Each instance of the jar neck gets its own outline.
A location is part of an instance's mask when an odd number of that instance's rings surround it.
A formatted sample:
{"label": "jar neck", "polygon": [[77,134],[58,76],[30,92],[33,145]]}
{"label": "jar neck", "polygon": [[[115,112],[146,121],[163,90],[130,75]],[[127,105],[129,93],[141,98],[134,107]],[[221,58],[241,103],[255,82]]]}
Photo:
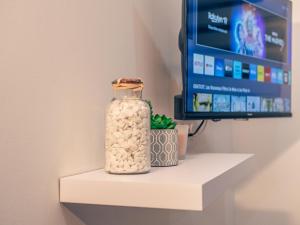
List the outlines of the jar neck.
{"label": "jar neck", "polygon": [[123,100],[124,99],[142,99],[142,90],[136,91],[131,90],[133,89],[126,89],[122,90],[116,90],[114,91],[114,95],[115,99]]}

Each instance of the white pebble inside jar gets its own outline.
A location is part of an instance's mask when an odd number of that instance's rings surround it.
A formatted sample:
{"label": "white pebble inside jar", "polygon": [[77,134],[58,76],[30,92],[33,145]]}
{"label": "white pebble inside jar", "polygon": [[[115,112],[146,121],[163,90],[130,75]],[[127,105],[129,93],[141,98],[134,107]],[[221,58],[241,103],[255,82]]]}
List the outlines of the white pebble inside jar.
{"label": "white pebble inside jar", "polygon": [[148,104],[143,101],[135,99],[128,99],[124,100],[114,100],[111,104],[107,112],[106,125],[106,171],[108,172],[120,174],[133,173],[141,173],[148,172],[150,169],[150,112]]}

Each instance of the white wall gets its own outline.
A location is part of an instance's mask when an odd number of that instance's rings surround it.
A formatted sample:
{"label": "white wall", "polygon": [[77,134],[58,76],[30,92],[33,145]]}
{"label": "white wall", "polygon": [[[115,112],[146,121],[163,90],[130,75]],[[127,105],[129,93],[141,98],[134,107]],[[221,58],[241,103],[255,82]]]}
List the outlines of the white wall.
{"label": "white wall", "polygon": [[[109,83],[118,76],[127,75],[141,76],[146,82],[145,98],[151,98],[158,112],[172,113],[172,97],[178,89],[180,78],[180,60],[177,45],[177,37],[180,26],[180,19],[181,0],[26,0],[0,0],[0,107],[0,225],[77,225],[155,224],[248,225],[261,224],[284,225],[300,225],[299,207],[300,201],[297,195],[300,185],[298,174],[300,167],[298,161],[299,135],[299,91],[294,89],[294,119],[256,120],[248,122],[230,122],[210,123],[205,133],[191,141],[189,150],[200,152],[252,152],[257,154],[256,167],[253,174],[239,185],[234,193],[230,191],[203,213],[160,210],[68,205],[64,207],[58,203],[58,178],[64,176],[103,167],[104,120],[105,108],[112,96]],[[299,39],[300,17],[295,12],[297,21],[295,25],[295,39]],[[294,73],[294,87],[300,83],[296,75],[300,68],[295,62]],[[294,50],[295,58],[299,57],[296,51],[300,45],[295,42]],[[295,2],[295,9],[300,8],[299,3]]]}
{"label": "white wall", "polygon": [[171,86],[168,72],[164,66],[162,58],[148,30],[149,23],[145,24],[136,8],[140,3],[134,5],[134,1],[100,0],[32,0],[22,1],[0,0],[0,25],[1,29],[0,42],[0,165],[0,225],[21,225],[25,224],[38,225],[50,224],[54,225],[75,224],[77,218],[59,204],[58,179],[60,177],[103,167],[104,125],[105,107],[112,97],[110,82],[119,76],[142,76],[146,83],[146,97],[154,99],[158,111],[168,112],[170,108],[169,92]]}

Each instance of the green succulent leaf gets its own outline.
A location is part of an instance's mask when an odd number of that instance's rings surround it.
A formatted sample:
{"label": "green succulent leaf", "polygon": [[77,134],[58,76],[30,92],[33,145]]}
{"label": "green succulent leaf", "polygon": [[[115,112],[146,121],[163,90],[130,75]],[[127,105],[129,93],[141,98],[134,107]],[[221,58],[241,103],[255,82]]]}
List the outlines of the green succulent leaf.
{"label": "green succulent leaf", "polygon": [[151,101],[150,102],[149,100],[145,102],[147,102],[149,106],[151,114],[151,129],[175,129],[177,124],[170,118],[165,115],[160,115],[158,114],[154,115],[153,111],[153,107]]}
{"label": "green succulent leaf", "polygon": [[176,123],[170,118],[164,115],[156,115],[151,117],[151,128],[154,129],[175,129],[176,125]]}

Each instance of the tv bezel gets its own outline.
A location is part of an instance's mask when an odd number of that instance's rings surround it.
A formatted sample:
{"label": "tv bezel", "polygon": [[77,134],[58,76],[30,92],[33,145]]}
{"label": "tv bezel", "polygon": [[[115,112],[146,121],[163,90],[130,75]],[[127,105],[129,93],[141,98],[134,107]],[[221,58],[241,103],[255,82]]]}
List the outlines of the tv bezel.
{"label": "tv bezel", "polygon": [[[202,113],[196,112],[188,112],[187,107],[187,91],[188,59],[188,45],[187,32],[188,22],[187,18],[188,14],[188,6],[187,2],[192,0],[182,0],[182,25],[179,37],[179,47],[181,52],[182,76],[183,86],[183,90],[181,98],[182,103],[180,107],[182,107],[182,112],[177,113],[175,108],[175,115],[176,119],[185,120],[211,120],[234,119],[244,119],[249,120],[247,119],[266,118],[289,118],[293,116],[293,112],[287,113],[268,112],[266,113],[247,113],[249,112],[243,113],[244,112],[238,113],[216,113],[212,112],[206,113],[200,112]],[[290,3],[291,11],[290,17],[292,17],[293,6],[291,0],[286,0]],[[292,25],[291,27],[291,36],[292,34]]]}

